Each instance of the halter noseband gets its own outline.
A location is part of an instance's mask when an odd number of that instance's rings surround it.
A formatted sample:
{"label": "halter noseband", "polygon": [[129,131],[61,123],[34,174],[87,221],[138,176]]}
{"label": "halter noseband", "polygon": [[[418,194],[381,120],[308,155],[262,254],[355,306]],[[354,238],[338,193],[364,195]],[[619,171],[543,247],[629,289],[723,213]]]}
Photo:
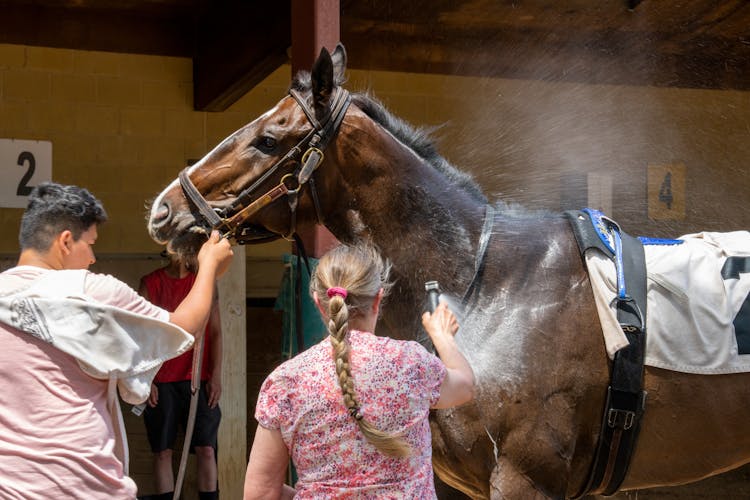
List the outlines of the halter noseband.
{"label": "halter noseband", "polygon": [[[323,222],[319,201],[312,176],[324,158],[323,152],[330,141],[337,133],[351,101],[351,96],[344,88],[336,87],[331,107],[323,120],[318,121],[313,111],[307,105],[303,96],[293,89],[288,92],[297,101],[313,128],[298,143],[251,185],[242,191],[230,205],[221,209],[212,208],[190,179],[186,168],[179,173],[179,179],[184,195],[191,202],[211,228],[219,231],[223,236],[242,244],[248,241],[243,239],[244,231],[240,231],[242,224],[252,215],[282,196],[287,195],[291,213],[290,232],[283,236],[287,238],[295,233],[297,199],[299,191],[305,184],[309,184],[319,224]],[[289,173],[283,176],[279,184],[253,200],[254,191],[283,165],[290,161],[296,160],[301,155],[301,168],[295,173]]]}

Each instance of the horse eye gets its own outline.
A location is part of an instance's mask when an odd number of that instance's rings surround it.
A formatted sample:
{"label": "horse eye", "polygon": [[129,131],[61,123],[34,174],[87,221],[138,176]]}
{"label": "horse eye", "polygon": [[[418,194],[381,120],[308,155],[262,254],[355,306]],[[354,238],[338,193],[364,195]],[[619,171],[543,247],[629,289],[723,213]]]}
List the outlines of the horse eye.
{"label": "horse eye", "polygon": [[261,151],[265,153],[270,153],[274,151],[276,147],[277,143],[275,139],[271,137],[267,136],[262,136],[256,141],[255,146]]}

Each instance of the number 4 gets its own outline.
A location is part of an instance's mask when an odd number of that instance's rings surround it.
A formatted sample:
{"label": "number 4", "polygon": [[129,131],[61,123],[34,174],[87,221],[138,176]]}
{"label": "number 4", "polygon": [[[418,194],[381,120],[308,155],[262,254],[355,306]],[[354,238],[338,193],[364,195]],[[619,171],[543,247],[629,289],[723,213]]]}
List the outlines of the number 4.
{"label": "number 4", "polygon": [[658,197],[659,201],[664,203],[667,205],[667,209],[671,209],[673,198],[671,182],[671,172],[668,172],[665,176],[661,184]]}

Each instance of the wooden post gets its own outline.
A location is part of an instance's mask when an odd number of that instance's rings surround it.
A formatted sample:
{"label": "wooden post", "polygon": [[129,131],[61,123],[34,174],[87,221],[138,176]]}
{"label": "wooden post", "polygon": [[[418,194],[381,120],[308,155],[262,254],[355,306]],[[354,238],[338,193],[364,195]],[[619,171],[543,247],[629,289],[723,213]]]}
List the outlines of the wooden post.
{"label": "wooden post", "polygon": [[[333,51],[340,38],[340,0],[292,0],[292,35],[291,65],[293,74],[300,70],[310,70],[322,47],[326,47],[329,51]],[[339,244],[335,237],[323,226],[318,225],[312,230],[302,230],[298,231],[309,257],[318,257]]]}
{"label": "wooden post", "polygon": [[247,369],[246,364],[246,272],[245,246],[233,246],[234,257],[230,268],[218,282],[223,345],[223,366],[222,381],[223,391],[220,403],[222,418],[218,435],[218,468],[219,490],[222,498],[234,499],[242,498],[245,473],[248,453],[246,442],[248,420],[246,398]]}

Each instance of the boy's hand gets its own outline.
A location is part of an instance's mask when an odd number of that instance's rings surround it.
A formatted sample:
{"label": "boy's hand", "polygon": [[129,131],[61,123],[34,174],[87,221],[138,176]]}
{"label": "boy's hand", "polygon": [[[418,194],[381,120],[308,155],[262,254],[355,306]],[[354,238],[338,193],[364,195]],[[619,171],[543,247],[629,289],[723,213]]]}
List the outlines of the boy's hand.
{"label": "boy's hand", "polygon": [[198,254],[198,258],[199,266],[206,265],[215,265],[216,269],[216,278],[221,277],[229,267],[233,254],[231,246],[228,240],[221,237],[218,231],[213,230],[208,240],[202,246]]}

